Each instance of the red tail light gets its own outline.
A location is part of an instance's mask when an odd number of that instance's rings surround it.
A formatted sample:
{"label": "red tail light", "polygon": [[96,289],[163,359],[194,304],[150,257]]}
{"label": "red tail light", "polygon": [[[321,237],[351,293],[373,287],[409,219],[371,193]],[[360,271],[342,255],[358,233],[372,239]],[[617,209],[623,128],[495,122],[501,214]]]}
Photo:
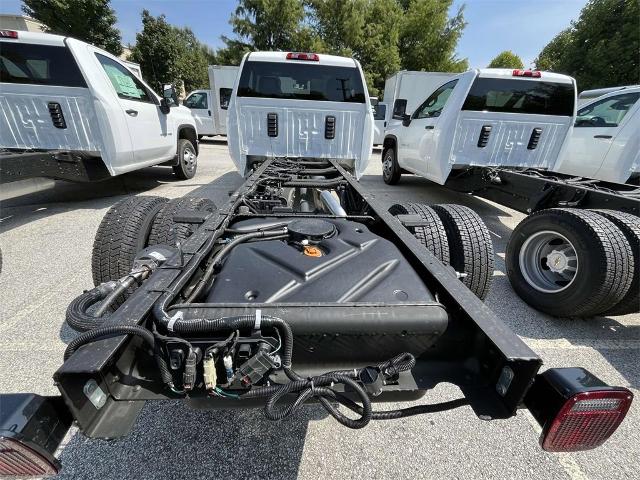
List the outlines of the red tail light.
{"label": "red tail light", "polygon": [[9,30],[0,30],[0,37],[4,38],[8,38],[17,39],[18,37],[18,33],[17,31]]}
{"label": "red tail light", "polygon": [[512,72],[512,76],[532,77],[533,78],[541,78],[541,72],[537,70],[533,71],[532,70],[528,70],[514,69]]}
{"label": "red tail light", "polygon": [[291,52],[287,54],[286,59],[291,60],[314,61],[319,61],[320,59],[318,54],[312,53]]}
{"label": "red tail light", "polygon": [[58,473],[58,469],[50,462],[32,450],[17,441],[0,437],[0,477],[3,478],[13,476],[17,477],[54,475]]}
{"label": "red tail light", "polygon": [[593,391],[579,393],[568,399],[550,424],[543,432],[541,443],[544,450],[556,452],[578,451],[590,449],[600,446],[610,437],[620,424],[628,411],[632,401],[633,395],[627,388],[617,390]]}

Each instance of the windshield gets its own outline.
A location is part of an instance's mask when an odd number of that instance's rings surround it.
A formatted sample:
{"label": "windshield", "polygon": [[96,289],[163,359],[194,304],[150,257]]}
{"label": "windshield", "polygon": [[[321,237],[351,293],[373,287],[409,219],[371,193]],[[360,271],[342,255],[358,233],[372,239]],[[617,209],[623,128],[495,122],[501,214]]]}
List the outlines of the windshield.
{"label": "windshield", "polygon": [[0,82],[8,83],[50,85],[72,87],[86,87],[86,84],[71,53],[66,47],[9,42],[0,42]]}
{"label": "windshield", "polygon": [[343,102],[365,103],[366,96],[359,70],[355,67],[343,67],[319,65],[315,62],[263,62],[245,61],[239,83],[237,97],[253,97]]}
{"label": "windshield", "polygon": [[566,83],[546,82],[534,80],[495,78],[489,78],[477,77],[473,84],[461,110],[532,114],[563,116],[572,116],[574,109],[574,85]]}

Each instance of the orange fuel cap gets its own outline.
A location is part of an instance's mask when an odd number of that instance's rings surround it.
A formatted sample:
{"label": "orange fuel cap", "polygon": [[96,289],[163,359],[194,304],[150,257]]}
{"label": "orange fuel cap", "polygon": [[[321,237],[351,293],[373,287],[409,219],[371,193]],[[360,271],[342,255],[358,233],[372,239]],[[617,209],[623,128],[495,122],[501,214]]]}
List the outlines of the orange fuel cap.
{"label": "orange fuel cap", "polygon": [[308,245],[304,245],[303,250],[304,255],[314,257],[321,257],[322,255],[322,251],[317,247]]}

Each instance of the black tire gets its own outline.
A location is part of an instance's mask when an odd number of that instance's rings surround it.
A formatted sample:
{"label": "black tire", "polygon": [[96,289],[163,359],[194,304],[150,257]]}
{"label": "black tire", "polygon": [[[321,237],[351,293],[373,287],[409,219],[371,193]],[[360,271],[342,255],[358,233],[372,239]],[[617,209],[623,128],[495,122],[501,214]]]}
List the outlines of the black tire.
{"label": "black tire", "polygon": [[212,212],[216,210],[216,206],[213,201],[205,198],[191,197],[182,197],[184,198],[174,199],[163,205],[161,209],[154,219],[148,241],[148,245],[165,244],[171,246],[175,246],[178,242],[182,242],[190,236],[197,226],[181,223],[174,222],[173,218],[176,213],[184,210]]}
{"label": "black tire", "polygon": [[426,205],[415,203],[403,203],[390,206],[389,211],[392,215],[409,214],[417,214],[428,223],[425,227],[406,227],[419,241],[426,248],[445,264],[449,264],[449,246],[446,232],[442,222],[434,210],[430,207]]}
{"label": "black tire", "polygon": [[633,274],[631,284],[627,293],[614,307],[602,313],[605,316],[614,316],[640,312],[640,217],[627,213],[610,210],[594,210],[599,214],[603,216],[615,224],[622,232],[625,236],[631,249],[634,263]]}
{"label": "black tire", "polygon": [[136,254],[146,246],[155,216],[169,199],[153,196],[133,196],[120,201],[111,207],[104,216],[95,236],[92,254],[92,270],[94,285],[121,278],[130,272]]}
{"label": "black tire", "polygon": [[450,262],[451,266],[458,272],[463,274],[461,280],[479,299],[484,300],[489,293],[494,269],[494,250],[489,231],[479,215],[469,208],[461,205],[446,204],[431,206],[443,223],[448,238]]}
{"label": "black tire", "polygon": [[178,139],[177,158],[178,164],[172,167],[176,177],[182,180],[190,179],[195,176],[197,168],[197,156],[195,147],[188,139]]}
{"label": "black tire", "polygon": [[[569,317],[591,317],[611,309],[618,304],[628,291],[632,281],[633,263],[630,246],[621,230],[609,220],[592,211],[558,208],[539,211],[526,218],[514,230],[507,246],[505,258],[508,276],[513,288],[523,300],[536,309],[554,316]],[[559,254],[552,245],[557,245],[566,257],[559,265],[567,265],[571,262],[576,262],[569,279],[563,282],[555,280],[542,283],[536,275],[553,276],[553,269],[549,265],[550,254]],[[558,238],[548,242],[553,250],[545,256],[543,249],[538,249],[539,259],[533,253],[537,239],[544,239],[545,235]]]}
{"label": "black tire", "polygon": [[382,158],[382,174],[384,182],[389,185],[394,185],[398,183],[401,177],[401,170],[397,162],[395,151],[393,147],[389,147],[383,151]]}

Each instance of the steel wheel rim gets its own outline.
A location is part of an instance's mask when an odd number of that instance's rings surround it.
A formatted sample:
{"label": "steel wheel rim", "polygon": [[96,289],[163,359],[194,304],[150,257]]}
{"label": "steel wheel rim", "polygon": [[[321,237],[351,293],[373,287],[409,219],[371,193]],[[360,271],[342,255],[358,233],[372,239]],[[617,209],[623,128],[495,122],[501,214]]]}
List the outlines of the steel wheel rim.
{"label": "steel wheel rim", "polygon": [[197,161],[197,157],[192,149],[187,146],[184,151],[182,160],[185,167],[187,171],[191,172],[195,169]]}
{"label": "steel wheel rim", "polygon": [[386,177],[390,177],[393,167],[393,161],[390,154],[386,154],[383,163],[383,173]]}
{"label": "steel wheel rim", "polygon": [[546,293],[558,293],[565,290],[575,281],[579,268],[578,258],[574,245],[563,235],[548,229],[534,234],[525,241],[520,250],[519,257],[519,266],[525,281],[536,290]]}

